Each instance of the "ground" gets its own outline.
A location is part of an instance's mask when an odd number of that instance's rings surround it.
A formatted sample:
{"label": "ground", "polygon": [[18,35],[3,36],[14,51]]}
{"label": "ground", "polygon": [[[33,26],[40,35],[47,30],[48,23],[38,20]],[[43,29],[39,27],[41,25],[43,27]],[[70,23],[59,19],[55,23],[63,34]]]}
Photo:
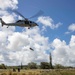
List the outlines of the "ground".
{"label": "ground", "polygon": [[7,70],[0,70],[0,75],[75,75],[75,69],[62,69],[58,70],[60,69],[55,69],[51,70],[47,69],[43,70],[44,69],[39,70],[41,69],[37,69],[35,70],[36,69],[30,70],[21,70],[19,73],[17,69],[16,72],[13,72],[12,68],[11,70],[9,69]]}

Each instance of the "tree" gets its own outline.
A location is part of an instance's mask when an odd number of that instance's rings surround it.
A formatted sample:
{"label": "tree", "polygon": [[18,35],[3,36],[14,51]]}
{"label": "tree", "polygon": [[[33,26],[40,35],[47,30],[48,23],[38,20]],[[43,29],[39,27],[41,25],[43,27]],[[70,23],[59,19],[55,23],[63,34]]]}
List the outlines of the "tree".
{"label": "tree", "polygon": [[50,59],[50,69],[53,69],[52,62],[52,57],[51,52],[49,57]]}
{"label": "tree", "polygon": [[28,64],[28,67],[31,69],[37,69],[37,64],[33,62],[32,62]]}
{"label": "tree", "polygon": [[50,66],[48,62],[41,62],[40,67],[42,69],[49,69],[49,65]]}
{"label": "tree", "polygon": [[64,69],[65,67],[63,65],[59,64],[55,64],[55,69]]}
{"label": "tree", "polygon": [[22,62],[21,63],[21,69],[23,69]]}
{"label": "tree", "polygon": [[0,69],[6,69],[6,66],[3,64],[1,64],[0,67]]}

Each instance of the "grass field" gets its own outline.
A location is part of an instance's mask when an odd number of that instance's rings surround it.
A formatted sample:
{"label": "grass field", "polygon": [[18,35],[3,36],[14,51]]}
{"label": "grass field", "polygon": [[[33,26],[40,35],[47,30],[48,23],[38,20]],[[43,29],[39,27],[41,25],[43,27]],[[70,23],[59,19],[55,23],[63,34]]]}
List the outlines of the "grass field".
{"label": "grass field", "polygon": [[68,70],[66,69],[61,70],[55,69],[57,70],[53,69],[55,70],[46,70],[48,69],[44,70],[37,69],[35,70],[21,70],[19,73],[16,69],[16,72],[14,72],[11,70],[0,70],[0,75],[75,75],[75,69]]}

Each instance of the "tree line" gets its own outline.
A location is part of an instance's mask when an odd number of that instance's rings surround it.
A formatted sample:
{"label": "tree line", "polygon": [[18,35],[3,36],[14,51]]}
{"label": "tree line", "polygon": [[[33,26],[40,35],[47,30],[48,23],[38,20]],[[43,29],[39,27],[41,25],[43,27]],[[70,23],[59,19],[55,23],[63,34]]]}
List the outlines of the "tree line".
{"label": "tree line", "polygon": [[24,69],[61,69],[70,68],[74,68],[70,66],[67,67],[60,64],[56,64],[51,67],[51,65],[47,62],[41,62],[40,65],[37,65],[37,63],[31,62],[32,63],[28,63],[28,65],[22,65],[22,64],[18,66],[7,66],[3,64],[0,65],[0,69],[14,69],[12,68],[19,69],[17,68]]}
{"label": "tree line", "polygon": [[49,58],[50,62],[40,62],[40,65],[36,64],[38,63],[32,62],[28,63],[28,65],[22,65],[22,62],[21,65],[17,66],[6,66],[5,64],[1,64],[0,67],[0,69],[7,69],[12,68],[19,69],[17,68],[24,69],[60,69],[69,68],[73,68],[71,67],[67,67],[60,64],[58,64],[52,65],[52,56],[50,52]]}

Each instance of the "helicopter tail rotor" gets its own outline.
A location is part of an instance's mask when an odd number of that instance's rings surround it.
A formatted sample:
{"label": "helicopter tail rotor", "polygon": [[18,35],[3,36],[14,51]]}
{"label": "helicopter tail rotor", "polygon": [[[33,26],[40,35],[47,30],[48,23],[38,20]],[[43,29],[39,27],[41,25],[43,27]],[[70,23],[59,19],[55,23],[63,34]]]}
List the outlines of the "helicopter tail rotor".
{"label": "helicopter tail rotor", "polygon": [[4,24],[7,24],[1,19],[3,18],[0,18],[1,24],[2,22],[2,28]]}

